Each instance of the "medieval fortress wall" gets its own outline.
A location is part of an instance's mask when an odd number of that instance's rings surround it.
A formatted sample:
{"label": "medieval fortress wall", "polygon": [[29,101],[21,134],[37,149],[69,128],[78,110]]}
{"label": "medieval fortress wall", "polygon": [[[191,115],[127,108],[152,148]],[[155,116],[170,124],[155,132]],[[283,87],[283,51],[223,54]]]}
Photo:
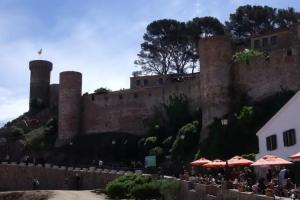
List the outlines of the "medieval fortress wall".
{"label": "medieval fortress wall", "polygon": [[230,112],[232,101],[238,95],[246,95],[253,101],[257,101],[283,90],[283,89],[296,91],[300,89],[300,24],[290,29],[253,37],[251,41],[251,47],[267,51],[268,55],[260,56],[249,59],[249,62],[233,62],[232,57],[235,48],[227,37],[220,36],[201,39],[199,43],[199,52],[201,68],[200,73],[184,75],[185,76],[165,75],[131,77],[129,89],[99,94],[82,94],[81,87],[82,78],[80,72],[61,72],[59,85],[55,84],[49,85],[52,66],[51,62],[38,60],[30,62],[31,76],[30,99],[40,99],[50,105],[58,104],[59,116],[59,143],[63,144],[78,134],[97,134],[109,132],[129,133],[139,135],[145,134],[147,121],[153,113],[154,107],[158,107],[163,103],[167,103],[170,95],[179,95],[184,94],[189,99],[193,109],[201,108],[202,114],[203,134],[207,133],[207,126],[216,118],[221,118]]}
{"label": "medieval fortress wall", "polygon": [[200,101],[200,85],[198,79],[182,82],[178,82],[164,86],[149,87],[112,92],[105,94],[100,94],[84,95],[82,99],[82,133],[89,134],[94,134],[104,132],[121,132],[139,135],[145,134],[147,121],[153,113],[155,107],[159,107],[163,103],[167,103],[170,97],[168,96],[185,94],[191,102],[192,105],[197,105]]}

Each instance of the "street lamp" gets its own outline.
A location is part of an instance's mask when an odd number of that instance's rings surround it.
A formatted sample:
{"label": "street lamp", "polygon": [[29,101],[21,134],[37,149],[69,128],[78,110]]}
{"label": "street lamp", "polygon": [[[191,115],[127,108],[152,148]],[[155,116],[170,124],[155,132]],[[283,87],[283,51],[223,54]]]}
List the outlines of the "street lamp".
{"label": "street lamp", "polygon": [[182,134],[180,137],[181,140],[184,140],[185,138],[184,134],[183,136]]}
{"label": "street lamp", "polygon": [[112,144],[115,145],[116,143],[115,139],[114,141],[113,139]]}
{"label": "street lamp", "polygon": [[228,124],[228,119],[224,118],[225,119],[221,119],[221,125],[223,126],[227,126]]}

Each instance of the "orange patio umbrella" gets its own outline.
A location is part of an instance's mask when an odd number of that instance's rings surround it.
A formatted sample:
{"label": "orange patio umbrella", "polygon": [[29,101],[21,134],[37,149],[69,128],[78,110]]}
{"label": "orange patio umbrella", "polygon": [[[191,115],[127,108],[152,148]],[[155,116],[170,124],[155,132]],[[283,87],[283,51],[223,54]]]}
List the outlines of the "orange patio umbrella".
{"label": "orange patio umbrella", "polygon": [[300,161],[300,152],[298,153],[297,153],[293,155],[292,154],[289,158],[293,159],[295,161]]}
{"label": "orange patio umbrella", "polygon": [[199,159],[194,161],[190,163],[191,165],[195,167],[204,165],[205,164],[212,162],[211,161],[205,158],[201,158]]}
{"label": "orange patio umbrella", "polygon": [[292,163],[284,159],[274,155],[266,155],[262,157],[252,164],[250,165],[252,166],[256,166],[273,165],[285,165],[292,164]]}
{"label": "orange patio umbrella", "polygon": [[223,160],[215,159],[217,160],[213,160],[213,161],[203,165],[203,167],[210,168],[221,168],[226,167],[226,162],[222,161]]}
{"label": "orange patio umbrella", "polygon": [[253,161],[246,159],[240,156],[234,156],[234,157],[228,160],[227,163],[228,161],[228,166],[232,167],[237,166],[248,166],[254,163]]}

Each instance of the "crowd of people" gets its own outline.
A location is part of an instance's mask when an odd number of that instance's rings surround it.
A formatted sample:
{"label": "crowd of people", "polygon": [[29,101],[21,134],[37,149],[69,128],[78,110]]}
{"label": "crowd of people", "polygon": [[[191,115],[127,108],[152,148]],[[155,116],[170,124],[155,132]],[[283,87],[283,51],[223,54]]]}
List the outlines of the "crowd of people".
{"label": "crowd of people", "polygon": [[253,171],[250,167],[243,167],[239,169],[235,168],[230,168],[214,169],[208,170],[202,169],[202,172],[194,173],[190,173],[186,170],[184,170],[180,177],[183,180],[189,181],[190,183],[195,184],[215,185],[219,187],[225,184],[227,189],[235,189],[241,192],[252,192],[252,193],[270,196],[290,197],[296,199],[300,199],[300,188],[296,186],[292,172],[284,167],[279,170],[274,168],[270,168],[267,173],[265,177],[257,177]]}

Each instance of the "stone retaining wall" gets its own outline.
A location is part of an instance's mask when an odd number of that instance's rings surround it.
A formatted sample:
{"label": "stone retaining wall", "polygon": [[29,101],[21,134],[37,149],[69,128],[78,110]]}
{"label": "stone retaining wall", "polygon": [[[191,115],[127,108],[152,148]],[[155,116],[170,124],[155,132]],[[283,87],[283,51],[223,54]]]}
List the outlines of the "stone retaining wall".
{"label": "stone retaining wall", "polygon": [[[0,164],[0,191],[6,191],[29,190],[33,189],[33,179],[38,179],[40,183],[38,189],[45,190],[63,190],[76,189],[75,179],[76,173],[80,178],[80,189],[85,190],[100,189],[104,189],[107,183],[122,175],[130,174],[133,172],[129,172],[103,169],[98,169],[94,167],[86,168],[76,168],[46,164],[45,166],[39,165],[35,166],[32,164],[25,165],[25,163],[11,163],[9,164],[4,162]],[[239,192],[235,190],[230,190],[211,185],[196,184],[186,181],[180,181],[180,188],[178,200],[253,200],[271,200],[273,198],[262,195],[256,195],[244,192]],[[165,198],[170,200],[169,198]]]}
{"label": "stone retaining wall", "polygon": [[79,181],[79,188],[84,190],[91,189],[104,189],[107,183],[120,176],[131,172],[118,171],[114,170],[107,170],[95,169],[94,167],[86,168],[73,168],[62,166],[58,166],[47,164],[46,163],[44,167],[40,165],[35,166],[32,164],[28,164],[28,166],[23,163],[18,164],[14,163],[6,164],[8,163],[0,163],[0,191],[25,190],[29,190],[33,189],[33,179],[37,178],[40,184],[38,189],[46,190],[65,189],[65,190],[72,189],[76,189],[76,173],[80,177],[78,183]]}
{"label": "stone retaining wall", "polygon": [[257,195],[247,192],[239,192],[236,190],[231,190],[221,188],[217,186],[210,185],[196,184],[191,184],[191,182],[185,181],[181,181],[180,186],[180,192],[179,199],[182,200],[271,200],[275,198],[264,196],[266,195]]}

